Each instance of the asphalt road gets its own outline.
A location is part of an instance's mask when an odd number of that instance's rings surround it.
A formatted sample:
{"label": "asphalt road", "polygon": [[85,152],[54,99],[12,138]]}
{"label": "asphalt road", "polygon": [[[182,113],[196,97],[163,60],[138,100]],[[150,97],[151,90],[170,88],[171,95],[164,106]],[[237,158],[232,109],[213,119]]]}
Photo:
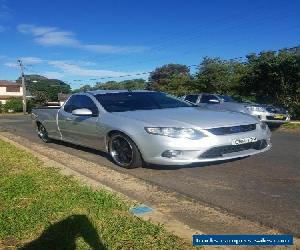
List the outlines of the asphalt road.
{"label": "asphalt road", "polygon": [[[300,235],[300,133],[275,131],[272,136],[273,148],[266,153],[238,160],[222,163],[206,165],[199,165],[177,168],[154,166],[144,168],[129,170],[119,168],[109,161],[103,153],[97,151],[58,142],[49,144],[48,146],[80,157],[93,162],[111,167],[119,171],[125,172],[168,189],[175,191],[210,205],[240,216],[280,230],[286,233],[292,233],[299,237]],[[7,130],[23,136],[35,142],[42,143],[37,136],[32,126],[31,121],[29,116],[15,115],[9,115],[5,116],[0,116],[0,130]]]}

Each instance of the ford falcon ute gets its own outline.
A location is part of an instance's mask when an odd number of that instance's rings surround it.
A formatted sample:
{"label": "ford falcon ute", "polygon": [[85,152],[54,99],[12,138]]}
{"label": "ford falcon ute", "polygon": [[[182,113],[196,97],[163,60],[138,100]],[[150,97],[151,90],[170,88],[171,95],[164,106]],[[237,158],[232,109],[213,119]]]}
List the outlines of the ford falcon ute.
{"label": "ford falcon ute", "polygon": [[98,90],[74,94],[60,107],[43,107],[32,110],[33,122],[37,130],[37,134],[44,142],[48,142],[52,139],[59,140],[107,152],[116,165],[127,168],[136,168],[148,163],[163,165],[186,165],[194,163],[217,161],[244,157],[264,152],[271,148],[270,138],[271,134],[268,126],[257,118],[247,114],[229,111],[215,111],[202,108],[164,93],[144,90],[138,91],[116,90]]}

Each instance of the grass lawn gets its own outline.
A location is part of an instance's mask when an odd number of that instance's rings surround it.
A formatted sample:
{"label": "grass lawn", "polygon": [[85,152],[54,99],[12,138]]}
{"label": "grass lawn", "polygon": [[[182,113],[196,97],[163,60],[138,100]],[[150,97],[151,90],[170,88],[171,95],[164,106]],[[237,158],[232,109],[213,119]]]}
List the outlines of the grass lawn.
{"label": "grass lawn", "polygon": [[286,123],[285,125],[284,123],[281,127],[281,129],[285,130],[289,130],[300,131],[300,123]]}
{"label": "grass lawn", "polygon": [[72,178],[59,174],[57,169],[42,167],[42,163],[32,155],[20,150],[8,143],[0,140],[0,249],[9,246],[21,249],[191,249],[189,245],[182,240],[166,231],[163,226],[158,226],[134,216],[128,212],[131,204],[116,195],[105,190],[95,191]]}

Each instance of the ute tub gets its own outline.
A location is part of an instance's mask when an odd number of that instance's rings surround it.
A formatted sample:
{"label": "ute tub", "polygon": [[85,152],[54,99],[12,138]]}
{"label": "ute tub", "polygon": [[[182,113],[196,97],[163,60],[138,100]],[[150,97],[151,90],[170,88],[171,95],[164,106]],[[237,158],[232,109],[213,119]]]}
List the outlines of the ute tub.
{"label": "ute tub", "polygon": [[60,109],[60,107],[40,107],[32,110],[31,116],[33,120],[34,125],[36,126],[36,123],[42,123],[43,125],[46,129],[49,134],[55,139],[61,139],[61,137],[57,124],[57,115]]}

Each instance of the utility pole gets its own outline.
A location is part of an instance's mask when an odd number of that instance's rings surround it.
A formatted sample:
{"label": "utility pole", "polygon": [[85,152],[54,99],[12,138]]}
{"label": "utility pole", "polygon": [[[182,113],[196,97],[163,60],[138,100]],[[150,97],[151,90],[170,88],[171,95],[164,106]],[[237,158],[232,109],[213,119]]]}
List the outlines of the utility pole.
{"label": "utility pole", "polygon": [[20,67],[21,73],[22,86],[23,94],[23,113],[25,116],[27,108],[26,107],[26,90],[25,79],[24,70],[24,66],[21,60],[18,60],[18,63]]}

